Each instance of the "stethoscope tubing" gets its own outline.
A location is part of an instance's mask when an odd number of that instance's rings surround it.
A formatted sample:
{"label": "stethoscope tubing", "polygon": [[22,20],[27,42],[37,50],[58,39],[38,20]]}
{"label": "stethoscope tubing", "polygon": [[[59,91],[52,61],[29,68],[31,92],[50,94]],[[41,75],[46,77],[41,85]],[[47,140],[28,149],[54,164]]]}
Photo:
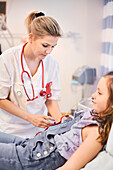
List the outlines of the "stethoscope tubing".
{"label": "stethoscope tubing", "polygon": [[[39,97],[37,95],[35,98],[35,95],[34,88],[32,83],[30,74],[24,69],[23,62],[23,57],[24,49],[27,43],[26,42],[23,46],[21,53],[21,63],[22,71],[21,76],[21,80],[23,84],[24,90],[27,97],[28,98],[27,101],[32,101],[37,98]],[[33,94],[33,98],[30,98],[25,87],[24,82],[23,75],[24,73],[27,74],[28,78],[29,77],[31,84],[31,86]],[[40,61],[42,65],[42,91],[41,89],[42,95],[40,96],[44,97],[42,96],[46,96],[46,92],[44,90],[43,92],[44,86],[44,67],[43,60]],[[51,97],[51,92],[49,96],[49,94],[47,94],[48,98]],[[52,83],[51,81],[50,84]]]}
{"label": "stethoscope tubing", "polygon": [[[31,82],[31,86],[33,94],[33,98],[31,99],[28,94],[24,85],[24,83],[23,74],[26,73],[30,80],[31,81],[31,77],[29,73],[24,69],[23,62],[23,57],[24,49],[27,44],[26,42],[23,46],[21,54],[21,63],[22,71],[21,76],[21,80],[23,84],[24,90],[27,97],[28,98],[27,101],[31,101],[39,97],[37,96],[35,97],[34,87],[33,86],[32,82]],[[42,88],[44,88],[44,69],[43,62],[41,59],[42,67]]]}

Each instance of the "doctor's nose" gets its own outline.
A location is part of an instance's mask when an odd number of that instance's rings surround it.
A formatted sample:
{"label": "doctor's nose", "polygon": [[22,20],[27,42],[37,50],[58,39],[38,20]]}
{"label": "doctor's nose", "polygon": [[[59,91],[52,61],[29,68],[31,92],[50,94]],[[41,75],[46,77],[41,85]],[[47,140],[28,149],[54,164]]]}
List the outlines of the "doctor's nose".
{"label": "doctor's nose", "polygon": [[50,54],[51,53],[53,49],[51,47],[46,49],[46,54]]}

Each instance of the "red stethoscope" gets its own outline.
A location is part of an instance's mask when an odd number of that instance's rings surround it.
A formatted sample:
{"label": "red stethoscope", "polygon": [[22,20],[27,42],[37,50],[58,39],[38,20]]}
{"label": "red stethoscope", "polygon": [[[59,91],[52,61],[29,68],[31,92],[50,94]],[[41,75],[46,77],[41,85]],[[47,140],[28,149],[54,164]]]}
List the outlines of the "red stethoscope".
{"label": "red stethoscope", "polygon": [[[75,118],[71,115],[65,115],[61,117],[59,122],[55,123],[57,122],[52,123],[51,125],[44,129],[45,132],[50,126],[55,126],[62,123],[67,119],[69,120],[73,120]],[[44,132],[42,131],[40,131],[37,133],[36,133],[35,137],[36,136],[40,133]]]}
{"label": "red stethoscope", "polygon": [[[32,101],[38,98],[38,96],[35,96],[34,88],[32,83],[30,74],[24,69],[23,62],[23,56],[24,48],[27,43],[26,42],[23,46],[21,54],[21,68],[22,66],[21,80],[23,84],[24,90],[27,97],[28,98],[27,101]],[[39,94],[40,94],[40,96],[45,98],[46,99],[50,98],[52,96],[51,89],[52,82],[47,83],[45,87],[46,89],[46,91],[42,90],[44,89],[44,67],[43,62],[41,59],[42,69],[42,89]],[[33,96],[34,97],[30,98],[27,91],[25,87],[24,78],[25,73],[27,75],[30,81],[31,86],[32,90]]]}

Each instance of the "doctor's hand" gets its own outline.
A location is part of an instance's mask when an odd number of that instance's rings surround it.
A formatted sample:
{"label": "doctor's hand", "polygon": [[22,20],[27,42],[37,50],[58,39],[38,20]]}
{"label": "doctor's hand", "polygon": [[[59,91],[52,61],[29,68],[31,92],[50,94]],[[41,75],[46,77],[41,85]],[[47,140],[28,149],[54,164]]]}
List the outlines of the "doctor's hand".
{"label": "doctor's hand", "polygon": [[[34,114],[30,115],[30,119],[29,122],[35,126],[42,128],[46,128],[54,123],[55,122],[51,122],[56,120],[54,118],[50,116],[40,115],[32,115]],[[50,121],[49,122],[49,120],[50,120]]]}

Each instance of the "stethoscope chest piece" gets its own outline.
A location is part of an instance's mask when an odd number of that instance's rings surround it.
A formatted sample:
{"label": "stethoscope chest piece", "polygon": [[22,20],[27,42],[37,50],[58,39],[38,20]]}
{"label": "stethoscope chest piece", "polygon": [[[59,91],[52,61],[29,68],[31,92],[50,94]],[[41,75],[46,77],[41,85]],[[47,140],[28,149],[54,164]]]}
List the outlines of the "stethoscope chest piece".
{"label": "stethoscope chest piece", "polygon": [[45,98],[46,99],[50,98],[52,96],[51,89],[52,82],[50,82],[46,84],[46,91],[42,90],[40,92],[40,96]]}

